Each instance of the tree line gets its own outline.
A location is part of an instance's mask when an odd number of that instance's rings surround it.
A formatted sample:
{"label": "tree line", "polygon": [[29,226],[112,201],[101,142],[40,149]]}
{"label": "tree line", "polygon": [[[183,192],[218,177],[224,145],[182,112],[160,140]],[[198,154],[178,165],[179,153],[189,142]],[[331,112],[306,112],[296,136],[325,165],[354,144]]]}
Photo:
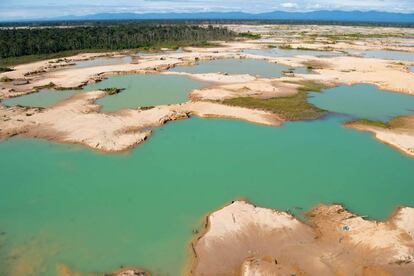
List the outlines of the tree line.
{"label": "tree line", "polygon": [[211,26],[203,27],[195,25],[175,24],[163,24],[121,23],[112,25],[54,27],[36,28],[14,28],[0,29],[0,57],[4,58],[11,57],[17,57],[26,55],[47,54],[73,50],[83,50],[88,49],[95,50],[115,50],[141,48],[147,48],[159,46],[200,44],[210,40],[228,40],[237,35],[225,28],[215,27]]}

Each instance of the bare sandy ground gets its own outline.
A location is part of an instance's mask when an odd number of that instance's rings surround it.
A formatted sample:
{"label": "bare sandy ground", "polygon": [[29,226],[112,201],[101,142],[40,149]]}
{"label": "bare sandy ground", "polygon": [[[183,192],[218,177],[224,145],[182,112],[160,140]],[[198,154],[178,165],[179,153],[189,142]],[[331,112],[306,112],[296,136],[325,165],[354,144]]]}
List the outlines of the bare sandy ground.
{"label": "bare sandy ground", "polygon": [[[87,96],[77,96],[50,109],[40,110],[1,107],[0,136],[5,138],[15,135],[21,135],[50,139],[68,143],[78,143],[103,151],[121,151],[143,142],[150,134],[152,129],[158,127],[167,121],[186,118],[191,114],[198,116],[237,119],[268,125],[276,126],[284,122],[277,115],[261,110],[254,110],[211,103],[238,97],[247,97],[268,98],[292,95],[297,92],[297,85],[290,83],[306,80],[318,81],[332,86],[344,84],[366,83],[375,85],[382,89],[414,95],[414,74],[406,69],[410,62],[365,58],[351,56],[329,57],[298,56],[290,57],[272,57],[247,54],[240,51],[246,49],[266,49],[272,39],[295,47],[305,47],[320,50],[327,46],[340,49],[364,49],[402,47],[403,43],[411,43],[404,36],[414,35],[414,31],[400,28],[379,28],[336,26],[236,25],[229,25],[239,31],[247,29],[263,35],[261,40],[227,42],[212,48],[200,48],[188,47],[182,52],[162,52],[152,55],[139,55],[129,64],[100,65],[83,68],[73,68],[69,65],[78,60],[84,60],[102,56],[113,56],[126,54],[121,52],[82,54],[64,59],[56,59],[16,66],[14,71],[0,74],[0,78],[23,79],[29,83],[0,82],[0,99],[12,97],[32,92],[40,87],[52,84],[57,88],[81,87],[85,84],[101,80],[113,74],[150,73],[158,73],[170,75],[182,75],[209,83],[207,87],[192,91],[188,97],[192,100],[180,105],[160,106],[150,110],[126,110],[110,114],[100,114],[98,106],[93,102],[98,98],[104,96],[103,92],[88,93]],[[248,75],[230,75],[221,73],[195,74],[162,71],[178,65],[190,65],[201,60],[223,59],[225,58],[250,58],[288,65],[293,67],[306,66],[314,68],[311,74],[296,74],[274,79],[259,78]],[[408,124],[403,130],[375,129],[365,129],[375,133],[377,138],[410,154],[413,147],[413,124]],[[333,44],[329,35],[343,35],[356,33],[369,34],[386,34],[383,38],[340,39]],[[387,37],[389,33],[396,37]]]}
{"label": "bare sandy ground", "polygon": [[315,208],[308,213],[308,222],[304,223],[286,213],[274,210],[256,207],[246,202],[237,201],[207,216],[206,231],[192,243],[194,260],[189,274],[194,275],[352,275],[409,275],[414,273],[414,258],[412,254],[414,247],[414,208],[401,208],[388,220],[383,222],[369,221],[352,214],[338,205],[322,205]]}
{"label": "bare sandy ground", "polygon": [[314,73],[310,74],[296,74],[296,77],[300,77],[304,79],[319,81],[331,85],[354,84],[365,83],[375,85],[382,89],[388,90],[399,93],[414,94],[414,74],[407,70],[407,66],[409,62],[378,59],[347,56],[331,58],[305,56],[271,58],[258,55],[245,55],[249,58],[260,58],[294,67],[307,66],[311,66]]}
{"label": "bare sandy ground", "polygon": [[353,122],[346,124],[346,126],[352,128],[363,131],[368,131],[374,134],[375,138],[383,142],[396,148],[409,155],[414,157],[414,116],[404,116],[391,121],[391,126],[387,128],[366,124],[359,122]]}
{"label": "bare sandy ground", "polygon": [[258,79],[248,82],[210,86],[206,88],[193,90],[190,94],[190,98],[194,100],[201,100],[220,101],[222,100],[240,97],[246,97],[269,98],[295,95],[299,86],[298,84],[290,83],[285,81],[293,81],[293,78],[280,78],[278,79]]}
{"label": "bare sandy ground", "polygon": [[127,150],[145,141],[151,134],[153,129],[159,127],[167,122],[187,118],[192,114],[200,117],[237,119],[265,125],[278,126],[284,121],[277,116],[269,112],[238,107],[229,107],[221,104],[208,102],[190,102],[174,105],[157,106],[149,109],[126,109],[113,113],[99,113],[100,106],[95,104],[96,100],[107,95],[102,90],[84,93],[80,93],[50,108],[45,109],[18,107],[9,107],[0,106],[0,138],[8,138],[17,135],[34,138],[41,138],[66,143],[81,144],[94,149],[106,152],[115,152]]}

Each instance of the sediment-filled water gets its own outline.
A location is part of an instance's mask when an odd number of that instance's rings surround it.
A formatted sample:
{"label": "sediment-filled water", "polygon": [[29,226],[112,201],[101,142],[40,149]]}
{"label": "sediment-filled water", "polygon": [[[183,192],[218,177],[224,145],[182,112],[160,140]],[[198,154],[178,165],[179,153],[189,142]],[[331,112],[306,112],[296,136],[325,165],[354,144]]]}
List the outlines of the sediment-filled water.
{"label": "sediment-filled water", "polygon": [[[288,123],[279,128],[256,125],[239,121],[195,118],[170,123],[156,130],[153,137],[127,154],[103,154],[79,146],[57,144],[45,141],[16,138],[0,142],[0,171],[2,178],[0,186],[0,275],[51,275],[56,275],[59,265],[64,264],[79,272],[108,272],[123,266],[140,266],[148,269],[157,275],[180,275],[189,257],[188,246],[195,230],[201,227],[204,215],[238,198],[246,198],[258,205],[291,211],[298,214],[319,203],[341,203],[355,213],[383,220],[399,205],[414,206],[413,159],[373,139],[371,134],[344,128],[341,124],[352,117],[371,116],[375,119],[389,118],[400,110],[405,114],[407,106],[397,93],[389,93],[388,105],[385,109],[381,93],[365,86],[346,86],[326,91],[310,99],[319,106],[345,115],[333,114],[320,120]],[[367,104],[366,111],[360,106],[353,108],[346,102],[341,110],[330,97],[346,101],[349,97]]]}

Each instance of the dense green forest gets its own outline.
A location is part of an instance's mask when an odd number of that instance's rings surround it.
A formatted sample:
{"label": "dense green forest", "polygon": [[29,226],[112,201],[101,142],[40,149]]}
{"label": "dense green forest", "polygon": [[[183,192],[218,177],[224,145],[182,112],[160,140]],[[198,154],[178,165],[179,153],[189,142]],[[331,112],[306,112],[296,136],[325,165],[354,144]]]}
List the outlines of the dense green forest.
{"label": "dense green forest", "polygon": [[113,50],[156,47],[161,46],[202,45],[211,40],[228,40],[233,38],[236,34],[224,28],[219,28],[210,26],[206,28],[195,25],[177,24],[123,23],[109,25],[79,26],[57,27],[29,28],[10,28],[0,29],[0,58],[16,57],[28,55],[33,55],[57,53],[65,51],[82,50],[88,49],[95,50]]}

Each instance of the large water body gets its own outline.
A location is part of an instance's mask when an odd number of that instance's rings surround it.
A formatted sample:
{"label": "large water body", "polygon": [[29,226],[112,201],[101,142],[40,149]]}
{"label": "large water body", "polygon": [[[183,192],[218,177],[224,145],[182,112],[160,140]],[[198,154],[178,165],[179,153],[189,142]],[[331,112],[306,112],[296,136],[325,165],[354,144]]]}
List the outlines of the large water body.
{"label": "large water body", "polygon": [[286,66],[261,60],[251,59],[218,59],[220,60],[200,61],[194,65],[186,66],[178,66],[169,70],[175,72],[183,72],[195,74],[210,73],[216,73],[218,72],[232,74],[249,74],[253,76],[265,77],[269,78],[278,77],[282,76],[283,72],[290,68]]}
{"label": "large water body", "polygon": [[[39,140],[13,139],[0,143],[0,172],[2,176],[0,198],[0,275],[12,275],[15,268],[34,268],[34,275],[55,275],[57,264],[66,264],[81,272],[107,272],[126,265],[142,266],[159,275],[179,275],[189,257],[188,247],[193,231],[201,226],[203,215],[237,198],[246,198],[259,205],[299,213],[319,203],[341,203],[354,212],[377,219],[384,219],[399,205],[414,206],[414,187],[412,183],[414,160],[396,150],[373,139],[371,134],[345,128],[340,125],[350,116],[332,115],[322,120],[287,123],[278,128],[256,125],[237,121],[195,118],[171,123],[160,129],[145,143],[126,154],[103,154],[77,146],[57,144]],[[376,117],[389,116],[390,111],[375,107],[376,94],[370,94],[373,98],[372,104],[365,108],[375,110]],[[390,100],[390,104],[398,106],[402,102]],[[355,87],[347,85],[348,92],[352,92]],[[338,108],[327,106],[332,111]],[[400,110],[407,109],[405,103]]]}

